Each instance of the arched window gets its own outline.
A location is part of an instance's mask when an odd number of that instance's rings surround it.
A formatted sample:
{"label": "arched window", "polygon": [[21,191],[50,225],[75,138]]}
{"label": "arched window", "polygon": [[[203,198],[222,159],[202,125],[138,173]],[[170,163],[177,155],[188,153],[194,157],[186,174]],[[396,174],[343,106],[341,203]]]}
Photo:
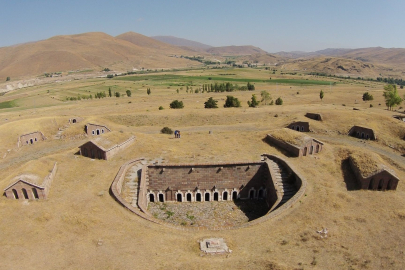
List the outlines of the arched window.
{"label": "arched window", "polygon": [[19,197],[17,191],[14,189],[12,189],[13,194],[15,199],[19,199]]}
{"label": "arched window", "polygon": [[218,201],[219,199],[219,193],[218,192],[214,192],[213,197],[214,201]]}
{"label": "arched window", "polygon": [[304,147],[303,156],[306,156],[307,154],[307,147]]}
{"label": "arched window", "polygon": [[196,200],[197,202],[201,202],[202,201],[202,197],[200,192],[196,193]]}
{"label": "arched window", "polygon": [[158,197],[159,202],[164,202],[164,194],[160,193],[159,192]]}
{"label": "arched window", "polygon": [[383,189],[384,181],[383,179],[380,179],[378,186],[378,190],[382,190]]}
{"label": "arched window", "polygon": [[92,135],[95,135],[95,131],[93,129],[92,131]]}
{"label": "arched window", "polygon": [[317,144],[316,147],[316,153],[320,152],[319,151],[319,144]]}
{"label": "arched window", "polygon": [[204,200],[206,201],[210,201],[210,193],[208,192],[206,192],[204,196]]}
{"label": "arched window", "polygon": [[30,144],[33,144],[33,139],[30,139]]}
{"label": "arched window", "polygon": [[301,127],[301,131],[303,132],[304,131],[304,127],[302,125]]}
{"label": "arched window", "polygon": [[155,197],[153,193],[150,193],[149,196],[149,202],[153,202],[151,203],[155,202]]}
{"label": "arched window", "polygon": [[296,130],[299,131],[300,129],[300,127],[298,126],[296,126]]}
{"label": "arched window", "polygon": [[74,120],[71,122],[76,123],[76,119],[72,119]]}
{"label": "arched window", "polygon": [[36,189],[34,188],[32,188],[32,192],[35,199],[39,199],[39,197]]}
{"label": "arched window", "polygon": [[36,143],[37,139],[37,138],[34,139]]}
{"label": "arched window", "polygon": [[191,202],[192,200],[192,194],[191,193],[187,193],[186,196],[186,198],[187,202]]}
{"label": "arched window", "polygon": [[308,154],[313,154],[313,149],[315,148],[311,145],[310,149],[310,153]]}
{"label": "arched window", "polygon": [[103,130],[102,128],[101,133],[104,133],[104,129]]}
{"label": "arched window", "polygon": [[293,126],[295,125],[291,126],[291,129],[295,130],[295,126]]}
{"label": "arched window", "polygon": [[177,193],[176,198],[177,202],[182,202],[182,194],[181,193]]}
{"label": "arched window", "polygon": [[227,201],[228,199],[228,191],[224,191],[223,193],[223,197],[222,195],[224,201]]}
{"label": "arched window", "polygon": [[29,199],[28,194],[25,188],[22,189],[22,190],[24,198],[27,199]]}
{"label": "arched window", "polygon": [[361,133],[361,138],[364,138],[365,136],[364,132]]}

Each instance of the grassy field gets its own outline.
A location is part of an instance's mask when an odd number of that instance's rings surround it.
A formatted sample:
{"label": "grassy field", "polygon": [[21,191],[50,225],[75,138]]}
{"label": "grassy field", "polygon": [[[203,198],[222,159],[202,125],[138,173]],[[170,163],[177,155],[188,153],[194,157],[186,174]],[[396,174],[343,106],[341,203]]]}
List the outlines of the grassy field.
{"label": "grassy field", "polygon": [[[0,187],[4,188],[19,174],[27,173],[45,175],[57,160],[58,169],[47,200],[23,202],[0,198],[0,252],[2,269],[38,268],[47,269],[405,269],[405,213],[404,159],[405,147],[405,124],[391,117],[404,111],[392,112],[386,110],[382,96],[384,84],[351,80],[336,80],[337,85],[282,83],[274,85],[273,80],[303,80],[325,82],[323,78],[306,75],[273,75],[268,71],[253,69],[224,70],[194,70],[155,75],[146,75],[105,79],[78,80],[31,87],[10,92],[0,97],[0,104],[18,99],[18,106],[0,109]],[[286,158],[309,183],[303,199],[279,217],[248,228],[228,231],[182,231],[150,223],[127,211],[109,195],[109,188],[121,165],[130,159],[143,157],[150,161],[159,157],[168,163],[193,163],[258,161],[263,153],[275,154]],[[395,170],[400,179],[397,191],[381,192],[350,190],[355,178],[344,163],[350,152],[357,149],[375,152]],[[135,143],[108,161],[95,160],[75,155],[80,145],[86,142],[83,127],[87,122],[104,124],[112,130],[137,136]],[[263,141],[267,133],[301,120],[309,121],[312,132],[307,134],[326,143],[324,149],[319,155],[301,158],[287,158],[282,152]],[[255,82],[255,90],[218,93],[186,93],[185,86],[190,81],[197,85],[222,77],[238,79],[234,82],[244,86],[246,81]],[[200,256],[198,240],[206,237],[223,237],[233,252],[227,256]],[[247,102],[254,93],[258,98],[263,90],[269,91],[273,99],[280,97],[285,101],[282,106],[261,105],[257,108],[249,108]],[[379,141],[362,141],[345,135],[354,124],[374,128]],[[35,145],[16,148],[18,135],[40,130],[48,139]],[[93,96],[97,93],[110,89],[123,93],[130,89],[133,95],[98,99]],[[242,108],[222,108],[227,95],[233,95],[241,101]],[[164,126],[181,130],[182,139],[159,133]],[[210,96],[218,101],[219,109],[204,109],[204,103]],[[75,96],[93,94],[92,100],[64,101],[65,96]],[[304,117],[307,112],[321,113],[325,121],[319,122]],[[176,99],[183,101],[185,108],[177,110],[169,109],[169,103]],[[321,239],[315,231],[328,227],[330,237]],[[360,99],[366,90],[375,97],[372,102],[364,102]],[[72,116],[81,116],[83,121],[74,125],[67,125]],[[65,139],[55,138],[59,128],[64,128]],[[319,93],[322,89],[325,93],[324,100],[320,100]],[[404,89],[398,89],[402,97],[405,93]],[[151,88],[152,93],[147,95],[146,88]]]}

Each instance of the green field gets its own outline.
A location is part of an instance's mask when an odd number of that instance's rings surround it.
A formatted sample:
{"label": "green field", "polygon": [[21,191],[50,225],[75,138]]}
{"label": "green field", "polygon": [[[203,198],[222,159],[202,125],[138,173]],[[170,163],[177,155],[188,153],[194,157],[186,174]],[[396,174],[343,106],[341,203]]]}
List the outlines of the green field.
{"label": "green field", "polygon": [[113,80],[136,81],[143,81],[147,80],[154,81],[163,81],[168,82],[172,81],[188,83],[194,81],[207,81],[204,83],[209,83],[213,81],[239,82],[245,82],[243,83],[252,82],[258,82],[274,84],[278,83],[280,84],[303,85],[328,85],[331,83],[327,81],[314,80],[302,79],[272,79],[266,80],[251,78],[232,78],[228,77],[206,76],[191,76],[177,75],[169,74],[171,75],[162,74],[160,75],[151,75],[131,76],[117,77]]}

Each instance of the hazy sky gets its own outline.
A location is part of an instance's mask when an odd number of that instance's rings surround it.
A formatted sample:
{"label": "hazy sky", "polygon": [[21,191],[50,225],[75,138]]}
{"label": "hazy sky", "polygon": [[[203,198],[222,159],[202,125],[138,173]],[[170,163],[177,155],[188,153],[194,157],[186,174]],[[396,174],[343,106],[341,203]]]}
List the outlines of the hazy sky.
{"label": "hazy sky", "polygon": [[147,36],[162,35],[170,35],[197,41],[214,46],[237,45],[252,45],[257,46],[269,52],[301,50],[312,51],[328,48],[354,48],[379,46],[388,48],[397,47],[405,48],[405,36],[402,32],[405,28],[405,0],[395,0],[376,1],[370,0],[270,0],[244,1],[240,0],[224,1],[185,1],[169,0],[163,1],[145,0],[141,1],[105,0],[55,0],[51,1],[39,0],[1,0],[0,15],[0,47],[49,38],[56,35],[77,34],[87,32],[103,32],[115,36],[128,31],[133,31]]}

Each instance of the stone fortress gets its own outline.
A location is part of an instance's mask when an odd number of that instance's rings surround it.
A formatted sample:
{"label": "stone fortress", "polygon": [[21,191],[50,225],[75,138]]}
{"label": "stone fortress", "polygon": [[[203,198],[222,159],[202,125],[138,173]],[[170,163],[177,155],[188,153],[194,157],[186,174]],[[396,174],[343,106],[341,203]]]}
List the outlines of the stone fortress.
{"label": "stone fortress", "polygon": [[[119,203],[131,211],[143,218],[156,223],[172,226],[154,217],[148,210],[148,204],[153,203],[189,203],[218,202],[238,200],[263,201],[267,206],[267,214],[239,227],[243,227],[258,223],[278,215],[289,208],[301,198],[305,191],[307,181],[288,163],[288,159],[273,155],[263,154],[260,161],[225,163],[193,164],[147,164],[142,158],[129,161],[122,165],[111,186],[111,193]],[[288,157],[301,157],[319,154],[325,146],[323,142],[313,138],[301,132],[309,132],[309,122],[301,122],[290,123],[287,128],[270,131],[265,140],[270,144],[278,148]],[[119,151],[128,147],[135,141],[135,136],[111,130],[104,125],[87,123],[85,127],[85,132],[94,139],[80,146],[80,155],[94,159],[101,159],[108,160]],[[394,171],[387,166],[380,158],[373,156],[373,169],[361,162],[359,155],[352,154],[349,158],[350,166],[355,175],[360,189],[381,190],[396,190],[399,180]],[[22,176],[5,188],[4,196],[11,199],[47,199],[50,190],[50,186],[55,176],[57,166],[56,162],[51,172],[42,183]],[[18,146],[28,145],[47,139],[40,131],[19,136]],[[366,128],[355,126],[347,134],[358,138],[375,140],[376,136],[373,130]],[[126,183],[128,174],[132,175],[131,191],[129,198],[123,196],[123,190]],[[307,113],[306,117],[319,121],[324,120],[320,114]],[[69,123],[74,124],[85,120],[80,117],[69,118]]]}

